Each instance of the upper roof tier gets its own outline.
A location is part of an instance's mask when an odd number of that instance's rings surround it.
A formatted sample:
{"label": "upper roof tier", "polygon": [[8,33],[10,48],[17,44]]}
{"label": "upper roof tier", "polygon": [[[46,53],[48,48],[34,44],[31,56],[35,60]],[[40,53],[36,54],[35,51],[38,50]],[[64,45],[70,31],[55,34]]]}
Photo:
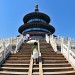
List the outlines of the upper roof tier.
{"label": "upper roof tier", "polygon": [[51,20],[50,17],[44,13],[40,12],[39,11],[37,3],[35,7],[35,12],[32,12],[24,16],[23,21],[25,23],[27,23],[29,20],[34,19],[41,19],[47,22],[48,24]]}
{"label": "upper roof tier", "polygon": [[48,23],[51,21],[48,15],[44,14],[45,13],[38,12],[34,11],[36,12],[32,12],[24,16],[23,21],[25,23],[27,23],[29,20],[34,19],[40,19],[44,20]]}

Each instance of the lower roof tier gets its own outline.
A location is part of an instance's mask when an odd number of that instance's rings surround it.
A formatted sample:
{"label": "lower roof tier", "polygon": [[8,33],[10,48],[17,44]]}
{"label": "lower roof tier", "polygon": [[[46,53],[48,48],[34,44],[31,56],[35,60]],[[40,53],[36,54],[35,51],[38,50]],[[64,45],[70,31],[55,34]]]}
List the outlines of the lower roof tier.
{"label": "lower roof tier", "polygon": [[45,36],[45,34],[51,35],[49,33],[37,31],[32,31],[30,32],[25,33],[22,35],[30,34],[30,36]]}
{"label": "lower roof tier", "polygon": [[55,32],[55,28],[52,26],[48,24],[41,22],[34,22],[30,23],[27,23],[19,27],[18,32],[19,30],[19,33],[23,34],[26,33],[34,31],[32,32],[37,31],[38,31],[47,33],[52,34]]}

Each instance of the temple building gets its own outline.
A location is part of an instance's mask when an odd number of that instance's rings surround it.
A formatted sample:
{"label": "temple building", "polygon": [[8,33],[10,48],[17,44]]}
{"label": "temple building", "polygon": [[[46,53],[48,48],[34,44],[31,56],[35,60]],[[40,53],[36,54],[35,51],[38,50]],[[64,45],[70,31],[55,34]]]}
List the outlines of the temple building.
{"label": "temple building", "polygon": [[49,16],[44,13],[40,12],[39,11],[37,3],[35,7],[35,12],[28,13],[28,14],[24,16],[23,20],[24,24],[23,25],[19,27],[19,30],[18,28],[19,33],[24,35],[25,34],[30,34],[33,39],[35,38],[44,39],[45,38],[45,34],[51,35],[52,34],[55,32],[55,28],[51,25],[49,25],[49,24],[51,20]]}

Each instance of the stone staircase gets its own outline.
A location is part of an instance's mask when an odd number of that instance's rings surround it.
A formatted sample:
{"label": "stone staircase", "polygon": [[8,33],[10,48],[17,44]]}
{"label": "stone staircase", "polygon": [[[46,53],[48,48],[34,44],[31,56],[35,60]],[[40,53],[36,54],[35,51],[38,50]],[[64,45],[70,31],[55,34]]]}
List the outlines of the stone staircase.
{"label": "stone staircase", "polygon": [[21,47],[18,53],[9,55],[9,56],[0,68],[0,75],[28,75],[29,68],[31,55],[32,51],[31,50],[32,46],[33,45],[29,44],[24,43]]}
{"label": "stone staircase", "polygon": [[58,54],[55,52],[54,51],[51,45],[47,43],[45,42],[47,41],[41,40],[40,43],[40,49],[42,57],[42,63],[43,71],[43,75],[75,75],[75,71],[74,70],[71,66],[66,59],[62,54]]}
{"label": "stone staircase", "polygon": [[40,60],[39,63],[36,64],[32,63],[31,66],[32,64],[32,68],[30,68],[31,57],[32,50],[31,49],[33,45],[31,44],[24,43],[20,48],[18,53],[14,54],[10,54],[9,56],[1,66],[0,69],[0,75],[30,75],[29,72],[29,70],[33,72],[30,74],[35,75],[42,75],[39,70],[42,69],[43,71],[43,75],[75,75],[75,71],[70,64],[62,54],[59,54],[55,52],[50,44],[46,43],[46,41],[44,40],[40,40],[40,48],[42,63],[42,68],[40,68],[40,64],[39,66]]}

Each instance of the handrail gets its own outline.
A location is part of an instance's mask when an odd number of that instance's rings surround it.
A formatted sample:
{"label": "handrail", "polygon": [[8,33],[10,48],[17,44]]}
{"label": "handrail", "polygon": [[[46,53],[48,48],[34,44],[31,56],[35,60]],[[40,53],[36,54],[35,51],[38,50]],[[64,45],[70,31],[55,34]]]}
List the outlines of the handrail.
{"label": "handrail", "polygon": [[38,45],[39,57],[39,75],[43,75],[42,63],[41,55],[40,50],[40,45],[38,40]]}
{"label": "handrail", "polygon": [[57,49],[57,45],[55,40],[52,34],[50,37],[50,43],[54,51],[57,52],[58,50]]}
{"label": "handrail", "polygon": [[71,48],[71,40],[68,40],[68,46],[63,42],[64,38],[61,38],[61,42],[62,40],[61,44],[61,48],[62,52],[61,52],[71,65],[75,70],[75,63],[74,65],[75,59],[75,55]]}
{"label": "handrail", "polygon": [[7,57],[10,53],[10,52],[12,49],[11,44],[9,44],[5,46],[5,42],[3,41],[2,45],[3,44],[1,51],[0,49],[0,67],[3,62]]}
{"label": "handrail", "polygon": [[6,54],[7,55],[11,52],[12,48],[11,44],[9,44],[5,47],[4,52],[4,58],[6,58]]}
{"label": "handrail", "polygon": [[14,52],[15,54],[17,52],[19,48],[22,44],[23,42],[23,38],[21,38],[18,43],[17,42],[16,48]]}
{"label": "handrail", "polygon": [[30,65],[29,66],[29,70],[28,75],[32,75],[32,74],[33,62],[32,55],[31,53]]}

